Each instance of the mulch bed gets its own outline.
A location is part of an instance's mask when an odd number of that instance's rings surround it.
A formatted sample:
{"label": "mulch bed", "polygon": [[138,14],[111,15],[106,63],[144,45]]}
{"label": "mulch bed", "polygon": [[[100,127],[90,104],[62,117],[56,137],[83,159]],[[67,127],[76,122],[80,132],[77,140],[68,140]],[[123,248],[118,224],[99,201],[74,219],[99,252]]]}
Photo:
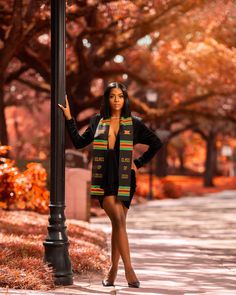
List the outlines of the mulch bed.
{"label": "mulch bed", "polygon": [[[0,241],[0,287],[5,287],[18,289],[45,290],[53,289],[57,286],[54,285],[52,268],[45,263],[43,263],[44,249],[43,243],[47,235],[48,216],[34,212],[26,211],[8,211],[0,208],[0,220],[1,224]],[[69,253],[72,267],[74,274],[85,274],[91,272],[104,274],[109,264],[109,259],[107,245],[107,239],[106,234],[102,231],[94,230],[89,223],[82,221],[66,219],[67,233],[69,240]]]}

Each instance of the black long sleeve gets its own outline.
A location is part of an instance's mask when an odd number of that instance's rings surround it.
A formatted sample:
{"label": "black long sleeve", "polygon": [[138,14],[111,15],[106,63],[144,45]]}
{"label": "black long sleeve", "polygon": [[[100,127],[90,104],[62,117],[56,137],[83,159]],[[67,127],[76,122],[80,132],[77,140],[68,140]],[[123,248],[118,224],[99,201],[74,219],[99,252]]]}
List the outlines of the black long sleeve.
{"label": "black long sleeve", "polygon": [[85,147],[91,143],[93,141],[94,137],[94,126],[97,116],[98,115],[95,115],[90,118],[90,120],[89,125],[82,135],[80,134],[77,128],[75,119],[73,116],[71,119],[67,120],[65,120],[66,122],[66,126],[73,144],[76,149],[80,149]]}
{"label": "black long sleeve", "polygon": [[[145,144],[149,146],[147,150],[138,158],[133,161],[138,169],[151,160],[156,153],[162,146],[163,144],[158,136],[141,121],[143,120],[139,117],[133,116],[134,130],[134,145],[138,143]],[[80,149],[85,147],[93,141],[95,132],[100,118],[101,118],[101,114],[94,114],[90,120],[89,125],[82,135],[80,134],[77,128],[75,119],[73,116],[70,120],[66,120],[66,126],[73,144],[76,149]]]}
{"label": "black long sleeve", "polygon": [[154,156],[159,149],[163,146],[163,144],[158,136],[141,121],[143,120],[137,120],[138,124],[137,143],[145,144],[149,146],[147,150],[138,158],[134,160],[135,165],[139,168],[150,161]]}

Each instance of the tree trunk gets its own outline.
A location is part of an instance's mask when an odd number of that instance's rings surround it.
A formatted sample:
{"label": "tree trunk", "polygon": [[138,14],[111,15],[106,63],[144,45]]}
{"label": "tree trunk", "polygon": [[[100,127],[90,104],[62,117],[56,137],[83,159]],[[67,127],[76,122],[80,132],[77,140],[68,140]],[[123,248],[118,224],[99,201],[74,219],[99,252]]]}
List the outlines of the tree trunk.
{"label": "tree trunk", "polygon": [[155,173],[156,176],[163,177],[167,176],[167,144],[164,144],[161,149],[158,151],[157,156],[157,162],[156,160],[157,167]]}
{"label": "tree trunk", "polygon": [[214,176],[216,171],[215,172],[217,157],[216,138],[216,132],[211,130],[209,133],[207,140],[207,147],[205,165],[204,182],[204,186],[207,187],[212,187],[214,186],[213,179]]}
{"label": "tree trunk", "polygon": [[185,172],[184,157],[184,149],[181,149],[181,147],[178,151],[178,155],[180,163],[179,170],[179,172],[182,176]]}
{"label": "tree trunk", "polygon": [[[3,145],[8,145],[8,137],[7,132],[6,119],[5,114],[4,97],[4,84],[0,82],[0,144]],[[4,81],[3,77],[0,77],[0,81]]]}

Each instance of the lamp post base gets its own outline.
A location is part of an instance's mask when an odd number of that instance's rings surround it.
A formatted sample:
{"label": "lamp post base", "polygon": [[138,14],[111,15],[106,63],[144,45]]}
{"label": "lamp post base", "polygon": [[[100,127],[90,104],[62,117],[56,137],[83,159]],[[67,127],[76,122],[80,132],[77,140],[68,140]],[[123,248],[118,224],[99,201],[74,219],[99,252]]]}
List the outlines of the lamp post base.
{"label": "lamp post base", "polygon": [[48,263],[49,267],[53,267],[54,272],[53,273],[55,279],[54,282],[57,285],[73,285],[73,274],[69,255],[68,251],[69,243],[67,236],[65,222],[64,209],[65,205],[56,205],[50,204],[50,214],[48,230],[48,235],[43,243],[45,248],[43,262]]}
{"label": "lamp post base", "polygon": [[69,257],[68,250],[69,242],[57,241],[44,241],[43,244],[45,248],[44,257],[44,263],[48,263],[48,265],[53,267],[54,271],[53,273],[54,277],[54,283],[57,285],[73,285],[73,274]]}

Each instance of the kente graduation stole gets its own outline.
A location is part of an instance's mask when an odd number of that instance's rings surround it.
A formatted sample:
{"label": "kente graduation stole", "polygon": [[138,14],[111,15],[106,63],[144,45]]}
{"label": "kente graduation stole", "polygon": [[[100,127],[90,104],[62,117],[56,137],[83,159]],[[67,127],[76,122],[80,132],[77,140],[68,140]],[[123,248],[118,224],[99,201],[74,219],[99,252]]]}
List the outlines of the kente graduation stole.
{"label": "kente graduation stole", "polygon": [[[117,199],[127,201],[129,200],[130,193],[131,171],[133,147],[133,126],[132,117],[120,117],[120,135],[119,158],[119,183]],[[108,138],[110,123],[110,118],[107,119],[101,118],[99,122],[94,136],[92,152],[93,157],[92,170],[92,176],[90,192],[91,197],[94,198],[104,195],[104,189],[100,187],[103,181],[104,163],[106,159],[106,155],[108,147]],[[114,167],[109,167],[110,169],[114,169]]]}

